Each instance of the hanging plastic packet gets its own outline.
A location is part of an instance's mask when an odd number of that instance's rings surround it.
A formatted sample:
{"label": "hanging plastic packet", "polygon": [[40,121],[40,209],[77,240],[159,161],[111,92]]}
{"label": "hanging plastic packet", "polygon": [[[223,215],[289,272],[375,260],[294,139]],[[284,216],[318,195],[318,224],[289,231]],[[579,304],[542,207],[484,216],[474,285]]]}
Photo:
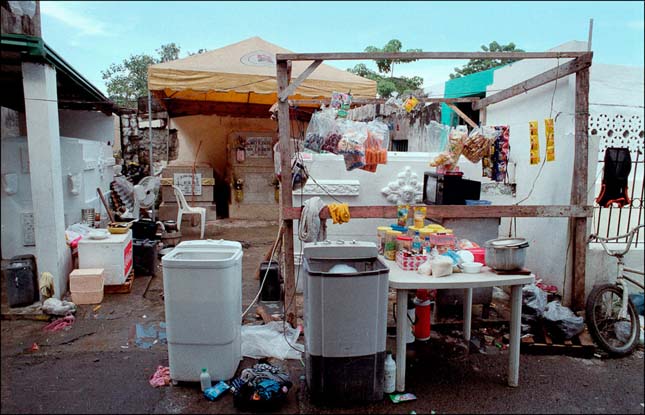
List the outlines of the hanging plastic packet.
{"label": "hanging plastic packet", "polygon": [[331,107],[337,110],[339,112],[337,114],[338,118],[347,118],[347,113],[350,108],[352,100],[352,95],[345,93],[333,92],[331,100]]}
{"label": "hanging plastic packet", "polygon": [[416,107],[419,102],[419,101],[416,97],[412,96],[411,96],[404,102],[403,106],[405,110],[409,113]]}
{"label": "hanging plastic packet", "polygon": [[530,135],[530,164],[533,165],[540,163],[539,144],[538,125],[538,121],[529,121]]}
{"label": "hanging plastic packet", "polygon": [[464,142],[462,153],[467,159],[473,163],[478,163],[486,155],[487,155],[490,149],[490,142],[495,139],[497,135],[495,130],[493,127],[485,126],[481,126],[473,129],[468,137]]}
{"label": "hanging plastic packet", "polygon": [[397,208],[397,224],[400,226],[407,226],[409,212],[410,206],[406,204],[400,204]]}
{"label": "hanging plastic packet", "polygon": [[321,133],[322,116],[322,112],[318,111],[312,115],[310,122],[309,122],[305,136],[304,147],[312,151],[316,152],[320,152],[323,143],[324,137]]}
{"label": "hanging plastic packet", "polygon": [[448,139],[448,145],[446,150],[435,157],[433,161],[431,161],[430,166],[435,167],[440,167],[446,171],[450,171],[456,168],[460,155],[462,154],[464,141],[466,140],[468,134],[466,126],[458,126],[451,130]]}
{"label": "hanging plastic packet", "polygon": [[555,154],[554,131],[554,121],[551,117],[544,120],[545,125],[546,145],[546,162],[555,161]]}
{"label": "hanging plastic packet", "polygon": [[495,141],[494,150],[494,160],[493,173],[494,171],[493,179],[498,182],[503,182],[506,178],[508,161],[510,150],[510,128],[507,126],[495,127],[499,130],[499,134]]}

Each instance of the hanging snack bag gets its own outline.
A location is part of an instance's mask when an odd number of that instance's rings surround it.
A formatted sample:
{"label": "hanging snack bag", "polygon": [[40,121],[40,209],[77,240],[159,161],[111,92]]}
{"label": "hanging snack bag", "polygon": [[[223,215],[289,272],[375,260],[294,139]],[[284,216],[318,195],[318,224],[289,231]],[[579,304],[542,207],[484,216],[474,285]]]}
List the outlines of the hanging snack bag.
{"label": "hanging snack bag", "polygon": [[349,94],[336,92],[332,92],[331,107],[337,110],[337,114],[339,118],[347,118],[347,112],[350,108],[352,100],[352,96]]}
{"label": "hanging snack bag", "polygon": [[473,163],[477,163],[484,158],[484,156],[488,154],[491,140],[495,140],[496,136],[497,136],[496,131],[493,127],[484,126],[473,129],[467,139],[465,140],[462,153],[467,159]]}
{"label": "hanging snack bag", "polygon": [[452,129],[449,135],[447,150],[436,156],[434,160],[430,164],[431,166],[444,168],[446,170],[452,170],[456,165],[463,150],[463,146],[468,134],[467,131],[467,127],[463,126],[457,126],[456,128]]}
{"label": "hanging snack bag", "polygon": [[411,96],[404,102],[403,106],[405,110],[409,113],[416,107],[419,102],[417,98],[413,96]]}
{"label": "hanging snack bag", "polygon": [[400,226],[407,226],[408,217],[409,211],[409,205],[402,205],[402,204],[397,206],[397,224]]}
{"label": "hanging snack bag", "polygon": [[318,111],[312,115],[312,117],[308,125],[305,137],[304,143],[304,147],[312,151],[319,153],[321,149],[323,143],[324,137],[321,133],[322,116],[322,112]]}

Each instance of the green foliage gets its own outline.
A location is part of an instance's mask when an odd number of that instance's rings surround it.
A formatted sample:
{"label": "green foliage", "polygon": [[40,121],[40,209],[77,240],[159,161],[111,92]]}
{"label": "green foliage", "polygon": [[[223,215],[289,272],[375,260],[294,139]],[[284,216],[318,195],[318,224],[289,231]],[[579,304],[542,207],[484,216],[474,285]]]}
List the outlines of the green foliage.
{"label": "green foliage", "polygon": [[[347,69],[347,71],[377,82],[377,91],[380,97],[385,98],[389,98],[394,91],[401,95],[415,91],[421,88],[423,82],[423,78],[417,76],[411,77],[394,77],[394,64],[398,64],[415,61],[416,59],[385,59],[381,60],[375,60],[378,69],[378,73],[370,69],[364,64],[358,64],[351,68]],[[365,52],[383,52],[392,53],[401,52],[402,46],[401,42],[396,39],[392,39],[382,48],[378,48],[374,46],[369,46],[365,48]],[[421,52],[421,49],[409,49],[405,52]],[[390,74],[389,78],[381,74]]]}
{"label": "green foliage", "polygon": [[157,57],[154,57],[147,54],[142,54],[132,55],[118,64],[111,64],[106,70],[101,72],[102,78],[106,81],[107,91],[110,99],[120,106],[130,108],[136,108],[137,104],[136,100],[139,97],[147,95],[147,71],[149,66],[155,64],[168,61],[175,60],[179,58],[180,47],[174,43],[169,43],[156,49]]}
{"label": "green foliage", "polygon": [[[516,61],[518,59],[471,59],[468,63],[461,68],[454,68],[455,72],[449,75],[451,80],[463,76],[479,72]],[[506,45],[499,45],[495,40],[487,46],[482,44],[481,49],[486,52],[525,52],[521,49],[517,49],[515,44],[512,42]]]}

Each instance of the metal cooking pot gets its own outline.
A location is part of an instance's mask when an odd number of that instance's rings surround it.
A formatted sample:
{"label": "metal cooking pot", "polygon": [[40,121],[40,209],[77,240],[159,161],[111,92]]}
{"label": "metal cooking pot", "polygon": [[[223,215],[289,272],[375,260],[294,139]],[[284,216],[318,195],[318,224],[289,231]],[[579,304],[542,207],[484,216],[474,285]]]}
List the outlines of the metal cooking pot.
{"label": "metal cooking pot", "polygon": [[528,241],[523,238],[499,238],[490,240],[485,243],[485,257],[486,265],[494,269],[507,271],[521,269],[525,266],[526,249],[529,245]]}

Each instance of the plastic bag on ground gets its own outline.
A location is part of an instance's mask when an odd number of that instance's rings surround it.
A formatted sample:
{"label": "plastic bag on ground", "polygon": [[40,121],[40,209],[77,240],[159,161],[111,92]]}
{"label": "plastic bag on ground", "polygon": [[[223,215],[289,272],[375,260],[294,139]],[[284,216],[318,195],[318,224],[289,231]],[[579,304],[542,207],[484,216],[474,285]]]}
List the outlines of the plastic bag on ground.
{"label": "plastic bag on ground", "polygon": [[[248,357],[259,359],[269,357],[277,358],[282,360],[289,359],[300,359],[304,346],[296,343],[300,334],[301,327],[293,328],[279,320],[262,325],[244,325],[241,329],[242,355]],[[294,350],[295,348],[301,351]]]}
{"label": "plastic bag on ground", "polygon": [[584,330],[584,319],[574,314],[572,310],[567,307],[561,305],[560,301],[552,301],[547,304],[543,314],[549,333],[554,337],[559,338],[570,339],[580,333]]}
{"label": "plastic bag on ground", "polygon": [[542,290],[534,284],[524,285],[522,292],[522,322],[530,324],[535,323],[543,316],[545,308],[547,304],[547,293]]}

